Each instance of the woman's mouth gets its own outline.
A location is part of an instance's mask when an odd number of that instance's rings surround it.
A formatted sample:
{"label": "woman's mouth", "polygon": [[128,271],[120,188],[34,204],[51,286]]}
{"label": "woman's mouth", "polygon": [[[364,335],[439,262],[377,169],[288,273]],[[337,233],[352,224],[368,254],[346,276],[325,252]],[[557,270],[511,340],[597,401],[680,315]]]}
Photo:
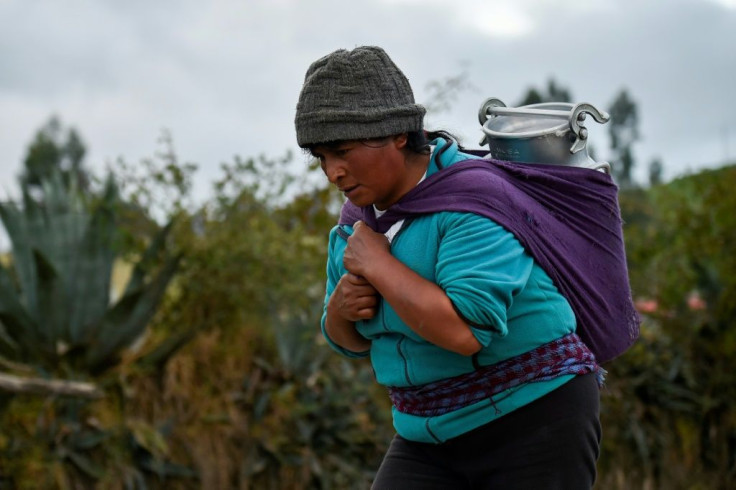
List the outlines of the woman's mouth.
{"label": "woman's mouth", "polygon": [[349,196],[353,191],[359,187],[359,185],[355,185],[355,186],[348,187],[341,189],[341,190],[346,197],[350,197]]}

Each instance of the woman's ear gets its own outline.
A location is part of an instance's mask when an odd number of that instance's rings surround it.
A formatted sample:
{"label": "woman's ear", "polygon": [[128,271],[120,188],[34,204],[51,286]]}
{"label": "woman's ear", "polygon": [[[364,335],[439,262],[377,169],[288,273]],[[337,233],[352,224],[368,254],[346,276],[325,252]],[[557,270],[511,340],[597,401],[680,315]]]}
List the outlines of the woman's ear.
{"label": "woman's ear", "polygon": [[393,138],[395,146],[398,149],[403,149],[406,147],[408,140],[408,133],[402,133],[398,135],[395,135]]}

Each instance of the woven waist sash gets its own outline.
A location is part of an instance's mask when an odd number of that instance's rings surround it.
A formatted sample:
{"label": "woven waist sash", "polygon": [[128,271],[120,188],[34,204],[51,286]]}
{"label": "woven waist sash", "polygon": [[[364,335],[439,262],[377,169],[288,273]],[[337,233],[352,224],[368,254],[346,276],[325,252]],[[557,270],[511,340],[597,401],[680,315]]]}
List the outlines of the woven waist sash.
{"label": "woven waist sash", "polygon": [[597,372],[599,384],[603,381],[604,370],[598,366],[594,356],[577,334],[572,333],[527,352],[492,365],[482,367],[472,372],[422,385],[409,387],[389,387],[389,396],[393,404],[400,412],[425,417],[442,415],[492,397],[506,390],[525,383],[549,380],[562,375]]}

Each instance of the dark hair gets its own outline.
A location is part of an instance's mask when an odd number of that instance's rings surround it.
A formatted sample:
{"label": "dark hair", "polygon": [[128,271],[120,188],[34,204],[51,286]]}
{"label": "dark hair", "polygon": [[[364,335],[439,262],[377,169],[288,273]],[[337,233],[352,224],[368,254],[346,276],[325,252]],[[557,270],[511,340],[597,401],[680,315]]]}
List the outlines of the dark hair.
{"label": "dark hair", "polygon": [[450,148],[450,143],[457,143],[459,149],[463,149],[458,140],[454,135],[447,131],[443,130],[435,131],[417,131],[408,133],[407,148],[413,152],[426,155],[431,153],[430,145],[431,141],[439,138],[445,140],[446,144],[437,152],[433,156],[435,163],[440,170],[443,166],[440,162],[440,158],[443,153]]}

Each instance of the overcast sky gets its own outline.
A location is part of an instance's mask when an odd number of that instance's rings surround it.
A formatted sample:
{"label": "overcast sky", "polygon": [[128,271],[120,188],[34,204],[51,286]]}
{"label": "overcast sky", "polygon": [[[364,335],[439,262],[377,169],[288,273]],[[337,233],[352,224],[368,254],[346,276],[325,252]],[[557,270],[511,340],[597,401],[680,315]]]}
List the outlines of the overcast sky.
{"label": "overcast sky", "polygon": [[[0,199],[12,192],[28,145],[35,131],[53,114],[79,131],[89,150],[86,163],[95,170],[121,156],[131,164],[154,154],[162,128],[171,131],[180,159],[198,164],[197,193],[206,194],[221,162],[261,154],[280,156],[292,149],[299,165],[307,158],[297,151],[293,126],[294,109],[304,74],[310,62],[336,49],[368,44],[382,46],[409,77],[419,104],[430,98],[429,83],[464,73],[472,88],[461,93],[451,110],[430,116],[427,126],[455,131],[467,146],[477,146],[481,132],[476,114],[482,102],[491,95],[515,105],[529,86],[544,87],[550,77],[571,91],[575,102],[589,102],[605,110],[619,91],[625,87],[639,107],[642,141],[634,148],[638,164],[637,178],[643,179],[652,157],[662,158],[667,179],[682,173],[719,165],[736,155],[736,0],[304,0],[124,1],[102,0],[0,0]],[[592,131],[599,161],[607,156],[606,129]]]}

